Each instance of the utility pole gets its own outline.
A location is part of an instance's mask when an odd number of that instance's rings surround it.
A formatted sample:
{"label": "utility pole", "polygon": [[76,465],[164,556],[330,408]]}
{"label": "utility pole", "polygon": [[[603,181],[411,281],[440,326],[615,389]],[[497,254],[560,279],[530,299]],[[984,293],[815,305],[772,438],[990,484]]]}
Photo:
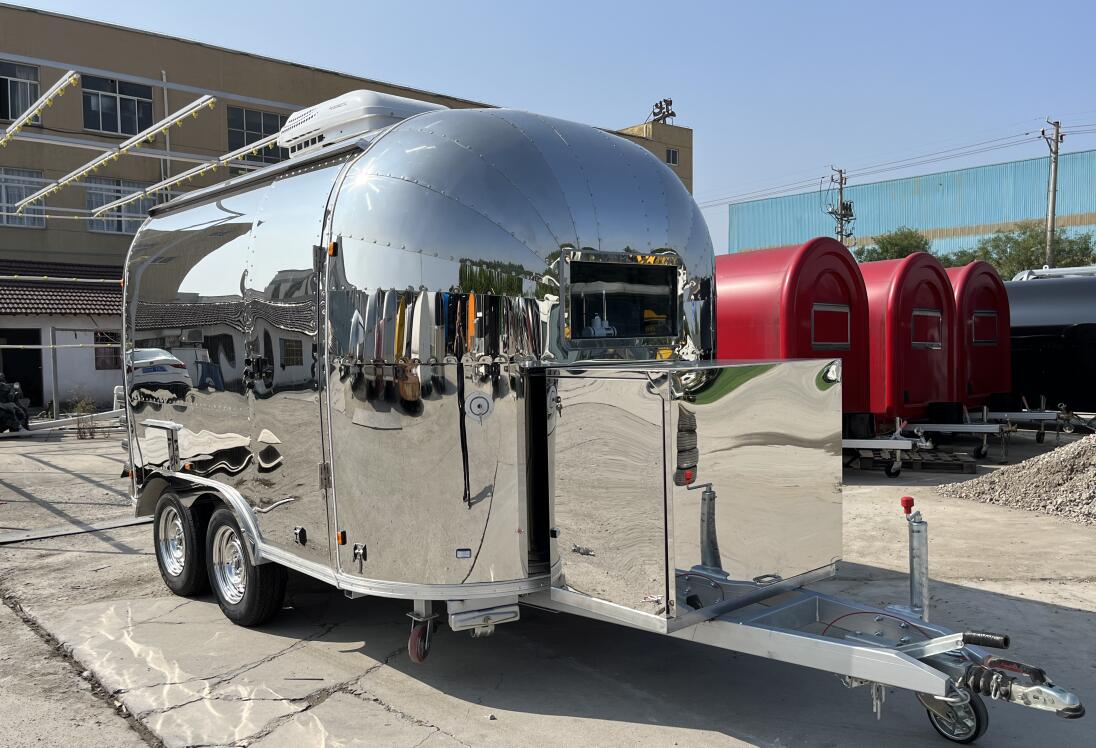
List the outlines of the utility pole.
{"label": "utility pole", "polygon": [[1048,184],[1048,195],[1046,225],[1045,263],[1049,269],[1055,266],[1054,248],[1057,182],[1059,155],[1059,147],[1065,136],[1061,132],[1061,121],[1052,121],[1047,117],[1047,123],[1053,126],[1053,135],[1049,135],[1045,127],[1040,131],[1050,150],[1050,172]]}
{"label": "utility pole", "polygon": [[827,209],[827,213],[835,219],[835,236],[844,246],[853,235],[852,224],[854,220],[853,203],[844,199],[844,191],[847,181],[846,170],[830,166],[835,175],[831,175],[831,185],[837,185],[838,191],[838,201],[836,206],[832,205]]}

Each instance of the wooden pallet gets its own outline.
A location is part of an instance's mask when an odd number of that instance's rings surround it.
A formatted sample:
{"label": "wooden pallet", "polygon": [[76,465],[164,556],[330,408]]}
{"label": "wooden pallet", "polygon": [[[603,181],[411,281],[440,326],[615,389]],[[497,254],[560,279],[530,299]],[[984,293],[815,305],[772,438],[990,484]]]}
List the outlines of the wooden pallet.
{"label": "wooden pallet", "polygon": [[[912,450],[904,453],[902,459],[902,469],[908,469],[942,472],[976,473],[977,463],[970,455],[937,448],[932,450]],[[860,449],[846,464],[850,467],[868,470],[885,470],[894,463],[894,452],[890,450],[878,450]]]}

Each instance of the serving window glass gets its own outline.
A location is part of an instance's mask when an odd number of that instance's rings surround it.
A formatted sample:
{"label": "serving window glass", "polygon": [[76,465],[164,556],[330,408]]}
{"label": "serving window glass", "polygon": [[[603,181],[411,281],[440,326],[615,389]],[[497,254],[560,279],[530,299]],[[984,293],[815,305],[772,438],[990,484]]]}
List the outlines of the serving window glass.
{"label": "serving window glass", "polygon": [[572,342],[584,342],[588,345],[601,341],[634,341],[641,344],[659,344],[676,339],[680,333],[678,277],[679,267],[675,258],[656,256],[624,256],[626,261],[571,259],[567,262],[566,285],[567,313],[565,336]]}

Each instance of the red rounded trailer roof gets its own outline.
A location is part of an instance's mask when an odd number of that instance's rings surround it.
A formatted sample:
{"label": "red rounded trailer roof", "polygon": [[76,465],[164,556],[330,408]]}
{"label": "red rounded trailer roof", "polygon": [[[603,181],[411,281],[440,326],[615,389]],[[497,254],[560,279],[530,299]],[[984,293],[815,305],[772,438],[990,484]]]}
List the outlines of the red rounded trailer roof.
{"label": "red rounded trailer roof", "polygon": [[884,420],[924,418],[929,403],[955,403],[954,365],[955,357],[953,328],[955,312],[955,302],[950,282],[943,266],[928,253],[915,253],[903,259],[864,263],[860,265],[867,292],[870,347],[870,410]]}
{"label": "red rounded trailer roof", "polygon": [[834,239],[822,237],[800,245],[716,256],[717,358],[746,360],[812,358],[841,358],[843,370],[843,408],[846,413],[868,412],[868,365],[867,298],[860,272],[849,250]]}
{"label": "red rounded trailer roof", "polygon": [[987,262],[975,261],[965,266],[946,269],[953,287],[956,310],[956,385],[959,398],[969,407],[981,407],[987,404],[991,395],[1011,392],[1010,307],[1006,289],[994,267]]}

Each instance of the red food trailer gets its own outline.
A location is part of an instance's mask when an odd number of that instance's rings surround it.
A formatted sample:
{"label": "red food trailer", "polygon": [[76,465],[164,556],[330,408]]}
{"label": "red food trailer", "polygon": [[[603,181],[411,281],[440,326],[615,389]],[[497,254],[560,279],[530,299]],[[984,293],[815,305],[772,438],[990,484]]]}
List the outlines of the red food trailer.
{"label": "red food trailer", "polygon": [[751,360],[840,357],[843,368],[843,409],[846,414],[869,412],[868,387],[868,362],[867,297],[858,266],[848,249],[832,238],[820,237],[801,245],[716,256],[717,357],[721,359]]}
{"label": "red food trailer", "polygon": [[923,419],[929,414],[931,405],[956,403],[954,329],[955,301],[947,273],[938,260],[926,253],[915,253],[903,259],[864,263],[860,265],[867,293],[870,348],[870,410],[882,421]]}
{"label": "red food trailer", "polygon": [[956,386],[959,399],[969,408],[987,406],[992,395],[1003,395],[1011,392],[1010,308],[1007,292],[995,268],[986,262],[976,261],[962,267],[948,268],[946,272],[952,283],[956,310]]}

